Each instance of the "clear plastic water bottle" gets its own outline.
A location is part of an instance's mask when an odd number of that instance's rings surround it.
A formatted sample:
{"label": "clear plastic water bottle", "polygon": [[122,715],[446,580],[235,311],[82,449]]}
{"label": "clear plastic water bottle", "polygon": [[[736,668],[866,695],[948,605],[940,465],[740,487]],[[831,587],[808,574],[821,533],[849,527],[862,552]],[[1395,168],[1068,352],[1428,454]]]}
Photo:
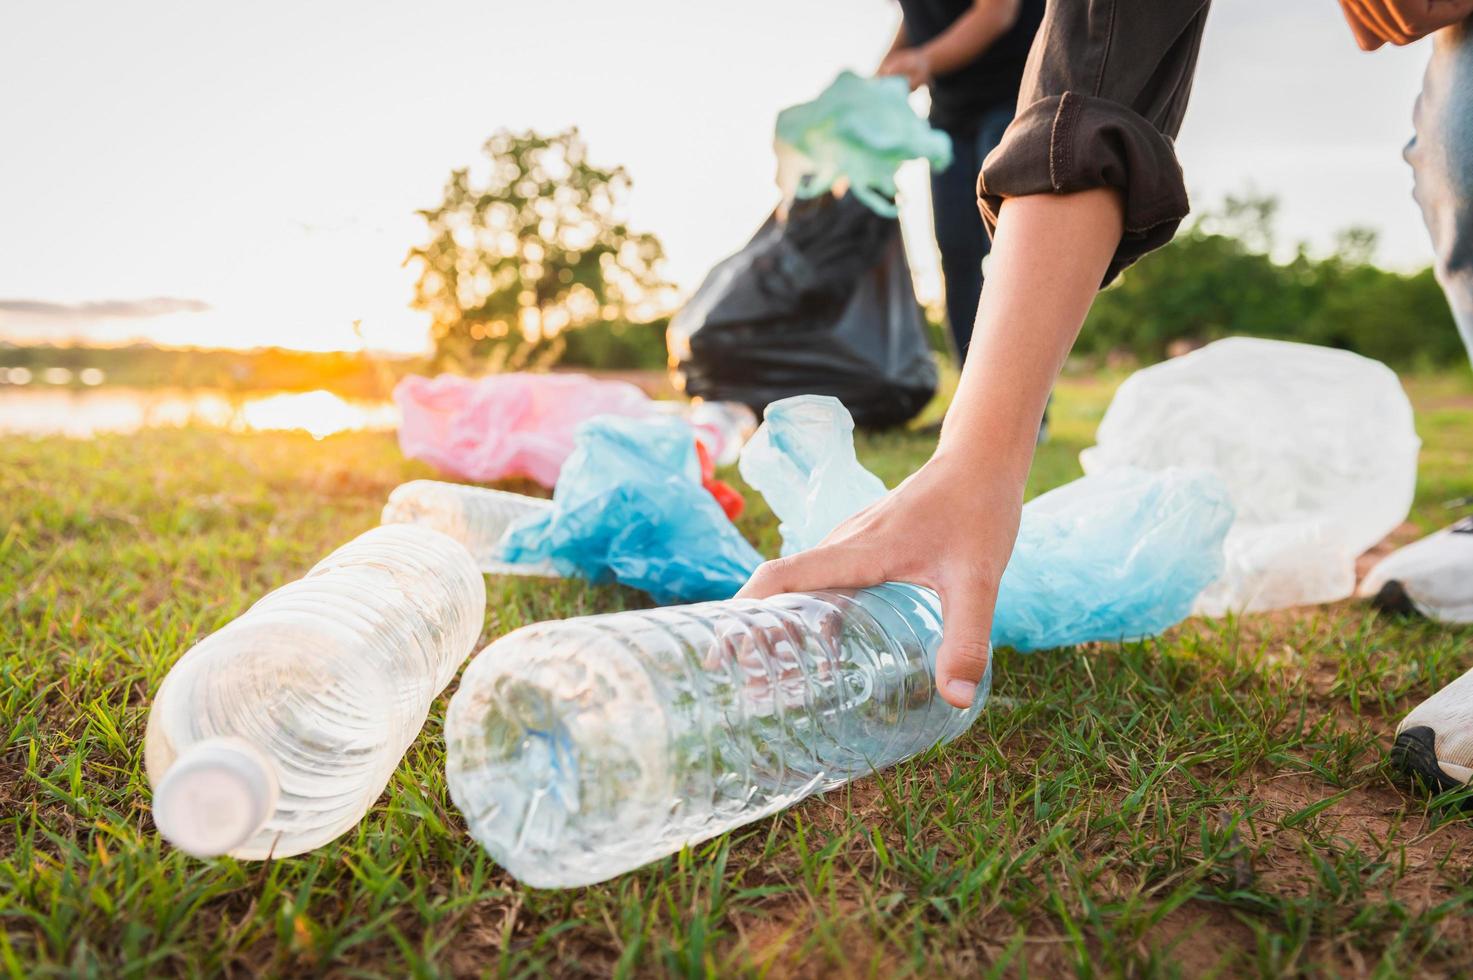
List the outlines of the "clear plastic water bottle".
{"label": "clear plastic water bottle", "polygon": [[305,577],[265,595],[244,614],[188,650],[166,677],[150,711],[145,748],[155,823],[163,837],[183,851],[201,857],[229,854],[244,859],[291,856],[327,843],[354,826],[382,792],[405,751],[423,726],[429,707],[473,649],[485,616],[485,584],[469,553],[455,541],[426,527],[395,525],[370,530],[324,558]]}
{"label": "clear plastic water bottle", "polygon": [[936,594],[920,587],[892,583],[871,589],[789,594],[762,601],[737,600],[579,618],[527,626],[493,643],[472,662],[449,706],[446,723],[449,789],[476,839],[512,874],[535,887],[570,887],[602,881],[951,740],[969,728],[990,691],[990,667],[970,710],[957,710],[935,691],[934,664],[942,628]]}
{"label": "clear plastic water bottle", "polygon": [[470,551],[483,572],[496,575],[527,575],[556,577],[560,574],[550,562],[520,564],[501,561],[499,557],[501,537],[512,524],[524,517],[545,512],[553,506],[549,500],[494,489],[428,480],[416,480],[401,485],[391,492],[381,518],[383,524],[410,523],[430,527],[458,541]]}

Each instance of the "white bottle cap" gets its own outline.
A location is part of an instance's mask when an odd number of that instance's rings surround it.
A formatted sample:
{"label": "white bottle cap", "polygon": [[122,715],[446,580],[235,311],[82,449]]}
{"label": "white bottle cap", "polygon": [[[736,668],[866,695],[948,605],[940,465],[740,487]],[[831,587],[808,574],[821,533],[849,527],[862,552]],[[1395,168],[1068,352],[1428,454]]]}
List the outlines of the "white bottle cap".
{"label": "white bottle cap", "polygon": [[225,854],[243,845],[261,829],[275,810],[279,789],[273,764],[245,740],[221,737],[202,741],[185,750],[166,771],[153,794],[153,818],[159,833],[173,845],[190,855],[203,858]]}

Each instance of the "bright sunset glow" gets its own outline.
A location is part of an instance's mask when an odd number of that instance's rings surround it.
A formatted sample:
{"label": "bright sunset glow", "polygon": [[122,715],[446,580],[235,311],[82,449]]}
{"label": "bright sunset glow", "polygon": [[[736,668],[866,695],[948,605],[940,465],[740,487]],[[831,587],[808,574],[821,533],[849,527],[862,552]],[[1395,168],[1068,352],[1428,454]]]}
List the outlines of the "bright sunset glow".
{"label": "bright sunset glow", "polygon": [[351,403],[329,391],[317,390],[303,393],[284,393],[247,401],[241,408],[236,421],[232,422],[231,428],[250,430],[304,430],[317,439],[342,431],[370,428],[390,428],[398,423],[397,409],[391,405],[362,406]]}
{"label": "bright sunset glow", "polygon": [[[100,4],[63,0],[0,8],[0,89],[25,96],[0,100],[0,216],[0,339],[118,343],[143,338],[166,345],[414,351],[426,349],[428,318],[408,309],[414,275],[401,263],[424,229],[414,210],[435,204],[450,169],[472,163],[482,142],[497,128],[581,129],[595,162],[626,166],[633,177],[630,223],[662,238],[673,282],[688,292],[715,262],[739,248],[776,202],[771,124],[778,109],[813,97],[842,68],[871,69],[892,37],[898,11],[888,0],[761,0],[739,5],[694,4],[684,0],[562,0],[547,6],[453,0],[369,11],[343,0],[307,5]],[[1281,237],[1326,243],[1346,224],[1370,224],[1382,232],[1381,258],[1392,267],[1421,266],[1430,254],[1400,154],[1427,51],[1386,49],[1371,57],[1355,51],[1335,4],[1236,0],[1213,9],[1180,148],[1194,200],[1200,207],[1250,187],[1282,197]],[[925,167],[911,167],[902,175],[903,214],[921,298],[938,295]],[[506,43],[534,22],[556,26],[556,46]],[[1312,98],[1330,84],[1337,99]]]}
{"label": "bright sunset glow", "polygon": [[236,432],[302,430],[319,440],[339,432],[363,430],[389,430],[398,426],[398,408],[388,403],[349,400],[324,390],[274,393],[232,398],[215,391],[112,387],[77,389],[31,386],[20,390],[10,389],[6,394],[3,428],[6,434],[84,438],[111,433],[129,433],[148,428],[200,426]]}

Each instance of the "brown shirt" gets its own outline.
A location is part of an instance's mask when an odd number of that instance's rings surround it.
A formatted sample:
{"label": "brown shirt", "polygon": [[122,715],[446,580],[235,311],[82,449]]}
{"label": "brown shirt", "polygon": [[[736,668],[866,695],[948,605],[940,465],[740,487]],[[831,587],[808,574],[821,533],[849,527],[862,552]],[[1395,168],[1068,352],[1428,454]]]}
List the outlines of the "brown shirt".
{"label": "brown shirt", "polygon": [[[1007,197],[1114,187],[1124,202],[1124,234],[1106,274],[1104,285],[1139,257],[1169,241],[1190,208],[1174,144],[1186,107],[1210,0],[1049,0],[1044,21],[1028,56],[1015,119],[997,148],[986,158],[978,182],[979,201],[989,233],[994,231],[1001,202]],[[1370,51],[1384,43],[1405,44],[1473,15],[1473,0],[1339,0],[1358,45]]]}
{"label": "brown shirt", "polygon": [[1140,256],[1168,242],[1189,210],[1185,185],[1173,144],[1186,108],[1209,0],[1049,0],[1044,22],[1030,52],[1019,96],[1017,115],[1000,144],[986,159],[978,182],[979,201],[990,234],[994,229],[1003,198],[1051,192],[1063,194],[1101,187],[1117,188],[1124,203],[1124,235],[1104,279],[1105,284]]}

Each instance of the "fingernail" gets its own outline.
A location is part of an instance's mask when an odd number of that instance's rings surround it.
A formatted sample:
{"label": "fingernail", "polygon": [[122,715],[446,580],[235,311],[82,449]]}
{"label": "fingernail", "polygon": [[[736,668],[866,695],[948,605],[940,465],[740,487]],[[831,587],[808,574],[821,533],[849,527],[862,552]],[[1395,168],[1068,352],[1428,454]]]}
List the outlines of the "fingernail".
{"label": "fingernail", "polygon": [[978,684],[957,678],[947,681],[945,685],[945,692],[956,700],[963,701],[968,705],[972,704]]}

